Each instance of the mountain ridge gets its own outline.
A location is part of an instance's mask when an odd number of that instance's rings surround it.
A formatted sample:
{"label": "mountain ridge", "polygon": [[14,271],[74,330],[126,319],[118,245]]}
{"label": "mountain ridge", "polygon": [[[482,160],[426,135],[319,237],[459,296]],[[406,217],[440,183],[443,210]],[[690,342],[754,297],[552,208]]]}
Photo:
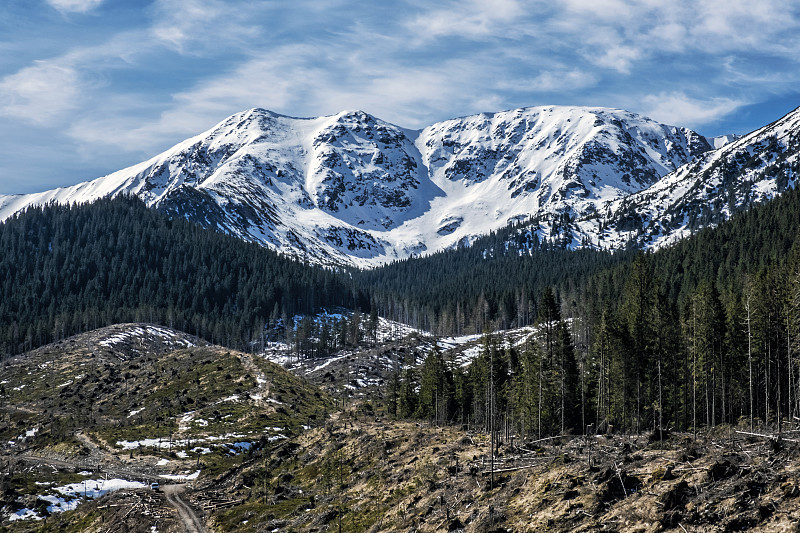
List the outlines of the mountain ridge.
{"label": "mountain ridge", "polygon": [[[723,140],[706,138],[691,130],[662,124],[619,109],[567,106],[543,106],[472,115],[443,121],[418,131],[401,128],[361,111],[353,110],[316,118],[294,118],[257,107],[231,116],[209,129],[146,161],[91,181],[36,194],[0,196],[0,221],[32,204],[84,202],[125,193],[140,196],[148,205],[310,262],[367,267],[472,242],[476,238],[514,222],[533,220],[539,239],[557,239],[566,246],[621,247],[634,240],[645,248],[658,240],[639,238],[623,227],[624,218],[610,216],[630,209],[625,200],[651,188],[690,165],[705,155],[740,144],[749,135],[714,149]],[[617,234],[605,242],[601,235],[611,227]]]}

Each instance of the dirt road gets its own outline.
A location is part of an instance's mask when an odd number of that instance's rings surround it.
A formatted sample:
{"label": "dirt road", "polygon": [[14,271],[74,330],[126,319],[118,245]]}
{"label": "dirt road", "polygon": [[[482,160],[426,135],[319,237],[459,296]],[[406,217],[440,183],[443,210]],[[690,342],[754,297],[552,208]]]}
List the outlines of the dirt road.
{"label": "dirt road", "polygon": [[170,504],[177,510],[183,523],[187,533],[206,533],[207,531],[202,521],[197,515],[192,508],[181,499],[180,495],[185,489],[185,485],[174,484],[172,485],[164,485],[163,490],[165,495]]}

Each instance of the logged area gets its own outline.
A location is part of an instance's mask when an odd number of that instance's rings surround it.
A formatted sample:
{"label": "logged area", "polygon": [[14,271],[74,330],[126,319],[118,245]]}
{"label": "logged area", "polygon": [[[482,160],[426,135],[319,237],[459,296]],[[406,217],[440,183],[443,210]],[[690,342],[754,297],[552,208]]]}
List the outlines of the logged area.
{"label": "logged area", "polygon": [[[800,431],[787,424],[780,429],[760,423],[752,431],[748,421],[694,432],[605,433],[534,438],[515,431],[512,424],[498,423],[492,431],[469,419],[463,424],[437,424],[435,415],[405,421],[389,413],[386,389],[398,359],[424,370],[423,358],[437,346],[447,347],[447,361],[465,363],[481,349],[478,337],[436,341],[417,332],[362,350],[353,350],[303,365],[290,358],[285,363],[311,381],[292,375],[261,356],[230,351],[176,331],[144,324],[127,324],[97,330],[3,362],[6,400],[0,407],[3,434],[1,462],[4,531],[256,532],[261,531],[677,531],[788,531],[800,520]],[[528,328],[509,334],[508,342],[519,343],[532,333]],[[9,387],[24,375],[26,385]],[[81,396],[95,399],[84,405]]]}

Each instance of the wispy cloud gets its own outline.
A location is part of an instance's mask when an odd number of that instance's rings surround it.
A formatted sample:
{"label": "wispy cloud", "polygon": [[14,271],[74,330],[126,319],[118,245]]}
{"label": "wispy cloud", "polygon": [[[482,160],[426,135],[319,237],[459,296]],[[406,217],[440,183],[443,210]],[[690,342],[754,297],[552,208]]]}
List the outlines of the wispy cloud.
{"label": "wispy cloud", "polygon": [[489,36],[494,37],[502,26],[512,22],[522,14],[523,10],[519,2],[512,0],[482,0],[452,1],[442,3],[438,3],[436,7],[416,15],[407,22],[407,26],[416,36],[420,40],[426,40],[450,36],[455,36],[463,38],[481,38]]}
{"label": "wispy cloud", "polygon": [[154,22],[151,28],[152,36],[180,53],[199,54],[224,50],[232,46],[241,47],[249,46],[260,32],[259,22],[267,11],[265,3],[233,3],[220,0],[156,0],[151,8],[154,14]]}
{"label": "wispy cloud", "polygon": [[722,97],[697,99],[690,97],[681,92],[673,92],[646,96],[643,101],[644,113],[654,119],[667,124],[692,127],[697,127],[720,119],[744,105],[745,101]]}
{"label": "wispy cloud", "polygon": [[521,90],[542,93],[569,92],[578,91],[595,85],[598,79],[596,75],[583,70],[561,67],[553,69],[544,70],[534,77],[514,78],[498,82],[497,88],[505,90]]}
{"label": "wispy cloud", "polygon": [[63,13],[85,13],[94,9],[104,2],[102,0],[46,0],[53,7]]}
{"label": "wispy cloud", "polygon": [[14,74],[4,77],[0,83],[0,114],[36,124],[44,124],[62,117],[77,107],[81,98],[84,82],[74,69],[47,62],[39,62],[33,66],[27,67]]}

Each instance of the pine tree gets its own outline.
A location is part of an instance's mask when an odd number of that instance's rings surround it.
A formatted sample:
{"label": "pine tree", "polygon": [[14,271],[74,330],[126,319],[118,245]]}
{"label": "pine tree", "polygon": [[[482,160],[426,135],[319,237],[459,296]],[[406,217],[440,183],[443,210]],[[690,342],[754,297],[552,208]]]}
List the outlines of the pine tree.
{"label": "pine tree", "polygon": [[646,256],[641,252],[635,258],[623,293],[621,307],[621,318],[626,330],[629,350],[626,355],[625,368],[625,380],[632,388],[628,397],[635,398],[635,404],[631,407],[637,433],[642,429],[642,407],[652,405],[653,392],[656,388],[653,383],[652,342],[654,336],[653,313],[657,294],[655,282]]}
{"label": "pine tree", "polygon": [[387,410],[390,416],[395,417],[399,415],[399,399],[401,388],[401,384],[400,373],[398,369],[394,369],[389,376],[386,393],[386,398]]}
{"label": "pine tree", "polygon": [[560,320],[557,325],[556,338],[556,358],[559,366],[558,371],[560,379],[560,417],[561,435],[577,429],[581,419],[580,414],[579,391],[578,387],[579,383],[577,367],[571,333],[567,324],[564,320]]}
{"label": "pine tree", "polygon": [[723,402],[719,398],[724,395],[725,381],[722,372],[724,356],[723,352],[725,333],[724,311],[718,293],[713,285],[708,282],[702,282],[692,296],[692,304],[690,308],[692,315],[689,322],[691,326],[690,341],[696,360],[695,379],[702,395],[701,409],[705,415],[705,424],[709,427],[716,425],[717,404]]}
{"label": "pine tree", "polygon": [[420,373],[420,388],[416,416],[422,418],[432,420],[435,424],[446,423],[449,419],[449,409],[452,398],[453,386],[452,375],[449,371],[440,350],[437,346],[430,351],[424,361]]}
{"label": "pine tree", "polygon": [[417,380],[415,371],[410,367],[406,367],[402,372],[400,378],[398,398],[398,416],[401,418],[409,418],[413,416],[417,410],[418,398],[416,391]]}

